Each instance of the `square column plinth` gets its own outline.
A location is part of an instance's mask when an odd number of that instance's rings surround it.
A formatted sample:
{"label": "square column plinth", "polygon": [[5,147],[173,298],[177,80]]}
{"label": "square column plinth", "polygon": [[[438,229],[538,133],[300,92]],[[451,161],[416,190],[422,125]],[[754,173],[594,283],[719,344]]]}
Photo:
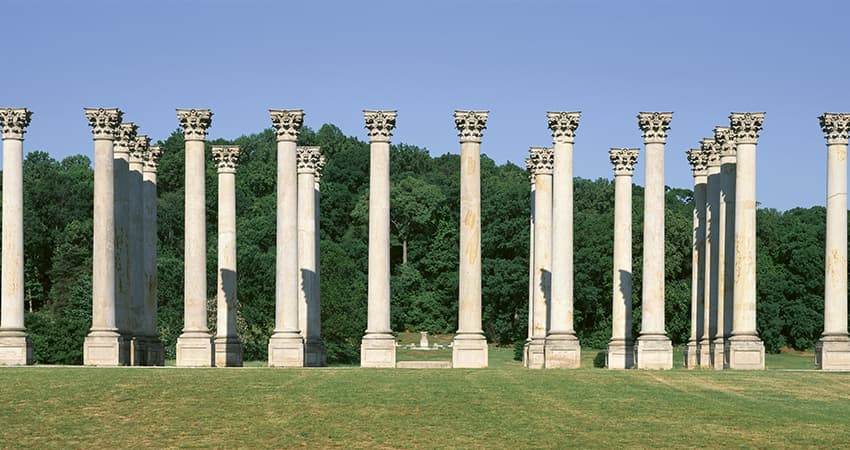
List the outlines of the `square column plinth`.
{"label": "square column plinth", "polygon": [[815,350],[815,364],[818,369],[825,370],[831,370],[850,371],[850,339],[846,336],[836,336],[834,337],[825,337],[818,341]]}
{"label": "square column plinth", "polygon": [[733,336],[728,341],[725,348],[726,357],[728,362],[728,368],[740,370],[761,370],[765,369],[765,349],[762,341],[754,336]]}
{"label": "square column plinth", "polygon": [[630,369],[634,367],[634,347],[629,341],[623,340],[613,340],[609,342],[608,349],[606,353],[606,367],[610,369]]}
{"label": "square column plinth", "polygon": [[550,336],[546,339],[544,348],[545,368],[580,368],[580,363],[581,349],[578,339],[573,336],[555,337]]}
{"label": "square column plinth", "polygon": [[176,365],[180,367],[212,367],[214,363],[213,346],[212,338],[209,334],[202,332],[185,333],[178,338],[176,346]]}
{"label": "square column plinth", "polygon": [[91,366],[113,366],[126,365],[130,362],[126,359],[130,353],[122,351],[129,346],[128,342],[116,332],[93,332],[85,337],[84,344],[84,365]]}
{"label": "square column plinth", "polygon": [[269,367],[303,367],[305,356],[303,338],[297,333],[281,333],[278,335],[273,335],[269,340],[268,349]]}
{"label": "square column plinth", "polygon": [[145,359],[147,366],[164,366],[164,347],[162,342],[156,337],[148,337],[144,347],[146,352]]}
{"label": "square column plinth", "polygon": [[327,365],[326,358],[326,351],[322,340],[317,340],[313,341],[308,339],[305,345],[305,367],[324,367]]}
{"label": "square column plinth", "polygon": [[243,350],[240,342],[238,338],[216,337],[214,343],[215,367],[241,367],[243,364]]}
{"label": "square column plinth", "polygon": [[697,367],[699,363],[699,345],[695,342],[688,342],[686,346],[683,349],[683,353],[684,367],[688,369],[693,369]]}
{"label": "square column plinth", "polygon": [[532,339],[528,344],[526,348],[526,362],[525,367],[532,369],[541,369],[545,367],[545,341],[541,339]]}
{"label": "square column plinth", "polygon": [[368,334],[361,340],[361,367],[376,368],[396,368],[396,344],[395,337],[389,334]]}
{"label": "square column plinth", "polygon": [[717,370],[721,370],[725,368],[729,368],[729,363],[726,352],[726,345],[723,338],[719,338],[711,342],[711,367]]}
{"label": "square column plinth", "polygon": [[636,363],[638,369],[656,369],[665,370],[672,369],[673,363],[673,351],[671,341],[664,335],[645,335],[638,338],[636,344]]}
{"label": "square column plinth", "polygon": [[452,355],[452,368],[484,368],[488,367],[488,348],[486,338],[481,334],[457,334],[453,340]]}
{"label": "square column plinth", "polygon": [[31,340],[25,332],[7,331],[2,331],[0,334],[0,366],[21,365],[29,365],[33,364],[33,348]]}

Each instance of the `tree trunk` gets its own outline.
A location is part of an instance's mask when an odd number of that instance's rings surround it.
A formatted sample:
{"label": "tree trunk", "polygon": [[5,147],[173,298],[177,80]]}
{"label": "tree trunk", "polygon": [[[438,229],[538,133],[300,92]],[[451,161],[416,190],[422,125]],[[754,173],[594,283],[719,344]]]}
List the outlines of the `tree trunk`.
{"label": "tree trunk", "polygon": [[403,239],[402,242],[403,251],[402,258],[402,264],[406,265],[408,260],[407,253],[407,245],[408,243],[406,239]]}

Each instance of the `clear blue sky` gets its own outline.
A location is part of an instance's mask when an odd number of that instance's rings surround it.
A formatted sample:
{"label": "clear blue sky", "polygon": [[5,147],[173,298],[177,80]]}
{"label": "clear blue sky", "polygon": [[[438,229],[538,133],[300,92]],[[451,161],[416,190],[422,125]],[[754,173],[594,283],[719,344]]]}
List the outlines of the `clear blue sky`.
{"label": "clear blue sky", "polygon": [[[528,147],[551,144],[545,116],[547,110],[582,110],[575,148],[575,175],[587,178],[612,177],[607,148],[642,145],[635,115],[639,111],[674,111],[666,155],[666,183],[689,188],[693,181],[684,154],[717,125],[727,125],[729,111],[767,111],[758,151],[758,198],[764,205],[781,209],[825,203],[825,142],[816,117],[824,111],[849,112],[850,1],[830,1],[404,1],[356,2],[210,1],[4,1],[0,12],[4,40],[0,79],[0,106],[25,106],[35,112],[24,149],[47,151],[57,159],[77,152],[91,156],[92,138],[81,108],[88,106],[117,106],[155,140],[167,137],[177,126],[175,107],[210,107],[215,114],[209,137],[233,138],[269,127],[268,108],[305,108],[307,126],[335,123],[347,134],[365,137],[361,109],[383,108],[399,110],[395,141],[425,146],[434,154],[459,151],[451,114],[454,109],[489,109],[491,113],[481,150],[499,162],[523,163]],[[639,163],[635,182],[643,183],[643,165]]]}

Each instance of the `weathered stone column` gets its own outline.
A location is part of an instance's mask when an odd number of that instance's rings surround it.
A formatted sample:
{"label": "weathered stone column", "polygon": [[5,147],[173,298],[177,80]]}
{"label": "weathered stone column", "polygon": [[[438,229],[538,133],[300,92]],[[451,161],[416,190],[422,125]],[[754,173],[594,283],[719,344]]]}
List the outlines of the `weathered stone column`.
{"label": "weathered stone column", "polygon": [[[460,212],[459,317],[458,331],[453,341],[453,368],[469,368],[488,367],[488,348],[481,324],[481,238],[480,159],[480,144],[488,116],[488,111],[455,111],[454,116],[456,128],[458,129],[461,146]],[[541,249],[535,248],[535,254]]]}
{"label": "weathered stone column", "polygon": [[217,167],[218,181],[218,259],[217,282],[217,323],[214,343],[215,367],[241,367],[243,353],[236,326],[238,299],[237,295],[236,236],[236,211],[235,178],[240,150],[238,146],[212,146],[212,155]]}
{"label": "weathered stone column", "polygon": [[368,319],[366,332],[361,342],[361,367],[396,367],[395,339],[391,333],[390,322],[390,195],[389,150],[391,136],[396,124],[397,111],[364,111],[365,126],[369,130],[370,146],[369,217]]}
{"label": "weathered stone column", "polygon": [[526,167],[530,183],[530,212],[529,247],[529,291],[527,316],[528,328],[527,338],[523,350],[523,366],[528,368],[529,358],[529,348],[533,333],[534,305],[534,232],[536,192],[535,191],[535,177],[533,169],[533,163],[530,157],[526,159]]}
{"label": "weathered stone column", "polygon": [[320,221],[320,184],[322,172],[326,163],[326,157],[320,154],[318,161],[316,163],[314,178],[314,217],[315,237],[313,241],[314,247],[315,272],[312,278],[312,282],[311,299],[309,303],[311,309],[308,315],[308,324],[313,336],[318,338],[318,340],[321,344],[321,350],[318,354],[317,366],[327,366],[326,350],[324,346],[321,331],[321,268]]}
{"label": "weathered stone column", "polygon": [[298,296],[299,288],[297,226],[297,189],[296,154],[297,138],[303,124],[304,110],[270,110],[272,124],[276,131],[277,147],[276,275],[275,286],[275,330],[270,338],[268,353],[270,367],[302,367],[304,363],[304,341],[299,330],[299,319]]}
{"label": "weathered stone column", "polygon": [[847,165],[848,130],[850,132],[850,113],[824,113],[819,119],[827,141],[827,205],[824,312],[824,330],[821,338],[816,345],[815,362],[817,368],[825,370],[850,370],[850,337],[848,333],[847,310],[848,306],[847,287]]}
{"label": "weathered stone column", "polygon": [[150,137],[143,135],[139,135],[129,144],[129,176],[127,181],[128,211],[128,223],[127,234],[128,254],[127,267],[129,274],[129,284],[130,304],[129,315],[132,338],[130,344],[130,365],[137,366],[148,365],[145,357],[147,353],[145,325],[147,311],[145,305],[145,288],[143,210],[144,206],[143,189],[143,177],[144,155],[150,145]]}
{"label": "weathered stone column", "polygon": [[638,115],[639,126],[642,131],[646,149],[645,168],[644,240],[643,257],[642,303],[642,316],[641,331],[636,344],[636,364],[639,369],[672,369],[672,344],[665,332],[665,288],[665,225],[664,145],[672,116],[672,112],[643,112]]}
{"label": "weathered stone column", "polygon": [[580,344],[574,330],[573,271],[573,147],[576,130],[579,124],[580,112],[548,112],[548,127],[552,130],[554,154],[554,168],[552,177],[553,191],[551,241],[551,293],[549,309],[549,326],[545,342],[545,368],[576,368],[580,366]]}
{"label": "weathered stone column", "polygon": [[639,152],[638,148],[611,148],[609,152],[610,160],[614,167],[615,180],[613,271],[612,337],[609,342],[606,357],[606,366],[610,369],[626,369],[634,367],[634,353],[632,333],[632,176]]}
{"label": "weathered stone column", "polygon": [[23,225],[23,141],[26,127],[30,124],[32,112],[24,108],[0,108],[0,125],[2,125],[3,158],[2,195],[2,282],[0,289],[0,365],[27,365],[33,363],[33,349],[31,340],[27,335],[24,320],[24,252]]}
{"label": "weathered stone column", "polygon": [[765,369],[764,346],[757,333],[756,321],[756,146],[765,113],[746,113],[731,113],[730,118],[731,129],[736,141],[737,167],[736,181],[735,236],[734,306],[733,327],[726,351],[730,369]]}
{"label": "weathered stone column", "polygon": [[687,152],[687,158],[692,167],[694,182],[693,240],[692,257],[691,312],[691,325],[689,339],[684,349],[684,359],[685,367],[691,369],[699,366],[699,340],[703,333],[705,280],[706,209],[706,192],[708,160],[708,155],[702,149],[692,149]]}
{"label": "weathered stone column", "polygon": [[143,232],[145,287],[145,304],[144,327],[146,355],[145,360],[148,366],[164,366],[164,348],[159,336],[157,314],[158,316],[157,269],[157,172],[161,151],[160,146],[149,146],[144,155],[143,182]]}
{"label": "weathered stone column", "polygon": [[705,138],[700,141],[701,149],[705,154],[707,159],[706,204],[706,229],[704,277],[705,285],[703,303],[703,331],[699,344],[699,366],[704,367],[713,367],[712,352],[712,340],[716,333],[717,326],[719,266],[718,264],[719,234],[720,171],[721,173],[718,148],[713,138]]}
{"label": "weathered stone column", "polygon": [[729,127],[716,127],[714,131],[715,149],[719,156],[720,175],[719,173],[718,214],[716,218],[717,228],[716,247],[712,249],[716,258],[716,300],[714,324],[711,347],[711,361],[714,368],[719,370],[729,367],[725,351],[725,344],[731,334],[733,309],[735,250],[734,238],[735,222],[735,196],[736,154],[734,137]]}
{"label": "weathered stone column", "polygon": [[123,112],[115,108],[85,108],[85,115],[92,129],[94,140],[94,194],[93,217],[93,264],[92,287],[92,327],[84,342],[84,365],[121,365],[127,363],[126,356],[121,350],[122,340],[116,324],[115,231],[114,163],[113,159],[114,140],[119,131]]}
{"label": "weathered stone column", "polygon": [[130,243],[130,171],[129,166],[130,148],[135,145],[135,140],[137,136],[137,127],[132,121],[119,124],[119,130],[114,142],[114,160],[115,234],[116,322],[118,330],[122,337],[121,345],[122,359],[128,364],[133,364],[131,351],[133,334],[131,315],[131,309],[133,295],[132,291]]}
{"label": "weathered stone column", "polygon": [[542,147],[530,147],[529,152],[529,158],[535,178],[535,217],[533,275],[533,301],[532,334],[528,349],[528,368],[539,369],[546,367],[545,353],[545,346],[548,327],[548,307],[551,303],[552,287],[552,215],[553,199],[552,186],[553,182],[554,152],[552,148]]}
{"label": "weathered stone column", "polygon": [[206,251],[205,142],[207,130],[211,123],[212,112],[205,109],[177,109],[177,115],[181,126],[184,130],[185,148],[185,203],[184,300],[184,328],[176,343],[177,366],[211,367],[214,363],[213,359],[212,338],[209,332],[207,321],[206,292]]}
{"label": "weathered stone column", "polygon": [[305,366],[318,367],[326,365],[326,355],[321,334],[321,320],[318,302],[317,281],[318,260],[316,242],[318,238],[316,222],[316,208],[315,177],[321,158],[320,147],[297,147],[298,201],[298,252],[300,284],[299,297],[299,322],[301,333],[305,340]]}

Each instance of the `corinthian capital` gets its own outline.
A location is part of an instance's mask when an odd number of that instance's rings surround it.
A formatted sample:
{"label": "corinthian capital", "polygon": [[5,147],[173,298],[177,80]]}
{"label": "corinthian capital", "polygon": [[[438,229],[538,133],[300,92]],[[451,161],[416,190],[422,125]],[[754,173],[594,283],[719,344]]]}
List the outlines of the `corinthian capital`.
{"label": "corinthian capital", "polygon": [[639,153],[639,149],[635,148],[611,148],[609,151],[610,160],[614,168],[614,175],[626,175],[630,176],[634,173],[634,168],[637,162]]}
{"label": "corinthian capital", "polygon": [[276,131],[277,141],[296,141],[300,131],[303,125],[304,111],[300,109],[294,109],[290,110],[270,110],[272,124]]}
{"label": "corinthian capital", "polygon": [[322,154],[321,153],[319,159],[316,164],[315,179],[315,183],[318,184],[320,183],[323,170],[326,164],[326,159],[324,155]]}
{"label": "corinthian capital", "polygon": [[550,175],[553,173],[554,161],[554,149],[550,147],[530,147],[529,152],[529,157],[527,161],[527,165],[532,173],[536,176],[543,175]]}
{"label": "corinthian capital", "polygon": [[156,172],[158,168],[159,161],[162,153],[160,146],[149,146],[147,150],[144,154],[144,172]]}
{"label": "corinthian capital", "polygon": [[25,108],[0,108],[0,123],[2,126],[3,139],[23,139],[25,132],[31,121],[32,113]]}
{"label": "corinthian capital", "polygon": [[135,146],[135,141],[137,137],[138,126],[131,122],[120,123],[116,136],[115,136],[114,153],[129,153],[131,150],[131,146]]}
{"label": "corinthian capital", "polygon": [[535,182],[536,178],[536,176],[533,169],[534,169],[534,163],[531,158],[530,156],[525,159],[526,167],[527,172],[530,183],[533,186]]}
{"label": "corinthian capital", "polygon": [[826,135],[825,137],[828,144],[848,144],[848,131],[850,131],[850,113],[825,113],[819,117],[820,125]]}
{"label": "corinthian capital", "polygon": [[93,133],[94,139],[106,139],[110,140],[114,139],[118,133],[118,129],[123,117],[123,112],[116,108],[84,108],[85,114]]}
{"label": "corinthian capital", "polygon": [[752,144],[756,144],[759,137],[759,131],[761,130],[765,114],[764,112],[752,112],[736,113],[734,112],[729,115],[731,129],[737,143]]}
{"label": "corinthian capital", "polygon": [[714,138],[703,138],[700,142],[700,148],[705,154],[707,161],[707,167],[720,167],[720,157],[719,146]]}
{"label": "corinthian capital", "polygon": [[145,154],[150,145],[150,138],[146,135],[138,135],[135,139],[130,145],[130,163],[136,163],[140,164],[144,163]]}
{"label": "corinthian capital", "polygon": [[486,129],[486,123],[489,111],[455,110],[454,115],[455,123],[461,143],[466,142],[475,142],[480,143],[483,135],[483,130]]}
{"label": "corinthian capital", "polygon": [[218,173],[235,173],[236,171],[240,150],[240,146],[212,146],[212,156],[217,166]]}
{"label": "corinthian capital", "polygon": [[211,125],[211,120],[213,113],[207,109],[177,109],[177,115],[180,125],[184,130],[184,140],[205,140],[207,135],[207,130]]}
{"label": "corinthian capital", "polygon": [[700,149],[691,149],[686,152],[688,162],[691,164],[694,177],[707,175],[708,161],[708,153]]}
{"label": "corinthian capital", "polygon": [[300,146],[296,148],[297,172],[300,173],[311,173],[315,174],[322,159],[320,147],[316,146]]}
{"label": "corinthian capital", "polygon": [[639,128],[644,132],[642,136],[645,143],[666,143],[667,131],[672,118],[672,112],[640,112],[638,115]]}
{"label": "corinthian capital", "polygon": [[547,112],[548,126],[552,131],[553,141],[556,143],[574,143],[575,131],[579,125],[580,116],[581,112]]}
{"label": "corinthian capital", "polygon": [[727,157],[736,157],[736,142],[735,137],[730,127],[723,127],[719,126],[714,128],[714,134],[715,148],[717,149],[720,158]]}
{"label": "corinthian capital", "polygon": [[365,127],[369,130],[368,134],[371,142],[389,142],[392,135],[392,131],[396,125],[396,120],[397,112],[394,110],[364,110]]}

